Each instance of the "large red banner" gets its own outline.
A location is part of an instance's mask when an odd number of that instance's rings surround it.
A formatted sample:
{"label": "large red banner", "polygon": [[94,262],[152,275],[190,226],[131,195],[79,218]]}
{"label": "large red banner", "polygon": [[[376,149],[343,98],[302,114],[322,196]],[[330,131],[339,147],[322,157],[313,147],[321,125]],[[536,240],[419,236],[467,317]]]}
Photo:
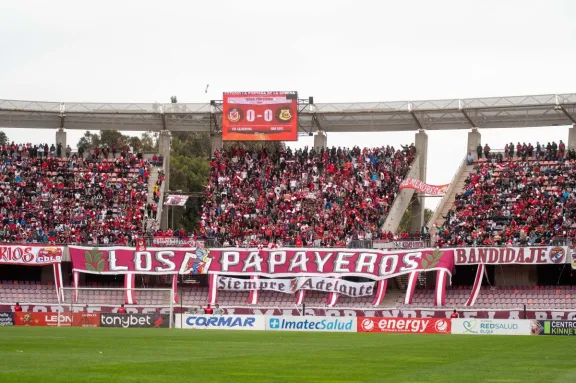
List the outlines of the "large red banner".
{"label": "large red banner", "polygon": [[[14,324],[18,326],[58,326],[58,312],[15,312]],[[66,313],[60,313],[60,326],[67,327],[75,326],[80,327],[98,327],[100,323],[100,313],[72,313],[68,312]]]}
{"label": "large red banner", "polygon": [[121,247],[106,247],[100,248],[94,247],[68,246],[74,271],[97,274],[154,274],[158,275],[165,274],[206,274],[212,260],[209,256],[210,251],[199,247],[195,248],[148,248],[139,252],[135,248]]}
{"label": "large red banner", "polygon": [[365,277],[373,279],[385,279],[417,271],[444,270],[451,274],[454,266],[454,250],[424,249],[409,251],[390,252],[343,249],[313,249],[309,248],[291,249],[247,249],[163,248],[150,248],[140,251],[133,248],[121,247],[112,247],[106,248],[70,246],[69,249],[74,271],[101,274],[204,274],[253,275],[274,276],[317,275],[326,277],[343,275]]}
{"label": "large red banner", "polygon": [[298,99],[296,92],[227,92],[223,96],[222,138],[226,141],[296,141],[298,130]]}
{"label": "large red banner", "polygon": [[0,245],[0,264],[11,264],[35,266],[48,265],[58,263],[62,261],[64,247],[51,245],[39,245],[17,244],[15,245]]}
{"label": "large red banner", "polygon": [[454,250],[424,249],[405,251],[386,252],[374,250],[333,249],[317,249],[311,248],[289,249],[234,249],[225,249],[211,250],[210,255],[212,259],[209,269],[209,273],[236,275],[290,276],[301,274],[309,276],[315,275],[330,276],[356,276],[379,280],[406,274],[416,271],[444,270],[451,274],[454,264]]}
{"label": "large red banner", "polygon": [[475,264],[562,264],[570,262],[568,247],[562,246],[535,246],[531,247],[501,247],[455,248],[455,263],[458,265]]}
{"label": "large red banner", "polygon": [[357,322],[357,332],[373,332],[396,333],[416,333],[439,334],[450,334],[451,328],[451,323],[450,319],[421,318],[373,317],[360,317]]}

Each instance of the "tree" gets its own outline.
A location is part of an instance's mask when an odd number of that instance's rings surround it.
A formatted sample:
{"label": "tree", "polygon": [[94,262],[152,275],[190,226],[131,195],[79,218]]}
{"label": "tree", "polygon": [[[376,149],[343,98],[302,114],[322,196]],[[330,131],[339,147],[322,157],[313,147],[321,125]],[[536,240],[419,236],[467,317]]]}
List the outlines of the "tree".
{"label": "tree", "polygon": [[158,146],[157,133],[153,133],[145,132],[141,134],[140,143],[143,150],[144,151],[158,151]]}
{"label": "tree", "polygon": [[9,141],[7,136],[5,132],[4,131],[0,131],[0,145],[7,145]]}
{"label": "tree", "polygon": [[127,144],[134,150],[141,148],[145,151],[158,151],[157,135],[154,133],[150,133],[146,132],[142,133],[141,137],[125,135],[118,131],[114,130],[104,130],[97,133],[93,133],[89,131],[86,131],[83,137],[81,137],[77,145],[78,148],[82,147],[86,150],[92,147],[107,145],[110,149],[114,144],[118,147],[122,144]]}
{"label": "tree", "polygon": [[174,191],[179,190],[186,193],[200,193],[199,195],[189,198],[184,209],[178,208],[174,209],[175,216],[174,222],[178,222],[178,227],[182,227],[188,231],[192,231],[197,228],[197,224],[201,209],[202,199],[201,197],[205,189],[210,173],[210,167],[209,163],[205,158],[197,157],[191,157],[183,155],[171,154],[170,190]]}
{"label": "tree", "polygon": [[103,146],[104,144],[110,148],[114,145],[119,146],[120,143],[126,143],[128,137],[119,132],[115,130],[104,130],[100,131],[99,138],[99,145]]}
{"label": "tree", "polygon": [[89,131],[86,131],[82,137],[80,139],[77,145],[77,149],[82,148],[86,150],[92,147],[100,145],[100,141],[99,143],[100,138],[98,134],[94,134]]}
{"label": "tree", "polygon": [[[404,214],[397,229],[397,233],[408,232],[410,232],[411,225],[411,221],[412,205],[409,205]],[[424,223],[426,226],[428,222],[433,215],[433,211],[429,209],[425,208],[424,213]]]}

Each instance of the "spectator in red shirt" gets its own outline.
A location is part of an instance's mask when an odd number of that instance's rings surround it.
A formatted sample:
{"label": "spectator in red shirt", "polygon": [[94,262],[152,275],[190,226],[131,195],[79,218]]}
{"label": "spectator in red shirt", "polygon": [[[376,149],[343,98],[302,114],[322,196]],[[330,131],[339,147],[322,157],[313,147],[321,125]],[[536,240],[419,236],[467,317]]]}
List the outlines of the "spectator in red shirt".
{"label": "spectator in red shirt", "polygon": [[204,308],[204,313],[208,315],[212,315],[213,314],[213,310],[210,305],[209,303],[205,309]]}
{"label": "spectator in red shirt", "polygon": [[453,313],[451,314],[451,318],[454,319],[459,318],[459,316],[458,312],[454,309]]}
{"label": "spectator in red shirt", "polygon": [[14,312],[22,312],[22,308],[19,303],[20,302],[16,302],[15,306],[14,307]]}
{"label": "spectator in red shirt", "polygon": [[127,312],[124,306],[124,304],[121,304],[121,306],[118,310],[118,313],[121,314],[126,314]]}

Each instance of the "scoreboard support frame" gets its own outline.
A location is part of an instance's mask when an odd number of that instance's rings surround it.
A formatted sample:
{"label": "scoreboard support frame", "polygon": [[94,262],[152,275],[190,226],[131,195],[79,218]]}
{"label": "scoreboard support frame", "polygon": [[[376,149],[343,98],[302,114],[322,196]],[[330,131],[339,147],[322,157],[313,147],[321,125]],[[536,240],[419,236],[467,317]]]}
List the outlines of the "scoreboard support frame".
{"label": "scoreboard support frame", "polygon": [[[312,117],[310,126],[306,127],[301,124],[300,119],[298,119],[298,135],[312,136],[314,132],[314,128],[319,131],[323,131],[320,121],[320,119],[316,112],[316,108],[314,104],[314,99],[312,96],[307,98],[297,98],[298,111],[298,115],[303,112],[307,111]],[[223,100],[210,100],[210,135],[213,136],[222,134],[222,118],[223,112],[222,108],[223,104]]]}

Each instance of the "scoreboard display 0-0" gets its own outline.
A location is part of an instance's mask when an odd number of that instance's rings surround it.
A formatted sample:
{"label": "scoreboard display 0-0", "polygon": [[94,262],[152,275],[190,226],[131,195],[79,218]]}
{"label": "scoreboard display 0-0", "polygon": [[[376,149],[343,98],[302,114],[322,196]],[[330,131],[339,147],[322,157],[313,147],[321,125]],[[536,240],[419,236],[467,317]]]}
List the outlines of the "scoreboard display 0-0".
{"label": "scoreboard display 0-0", "polygon": [[298,136],[298,99],[297,92],[225,92],[223,98],[222,137],[224,141],[296,141]]}

